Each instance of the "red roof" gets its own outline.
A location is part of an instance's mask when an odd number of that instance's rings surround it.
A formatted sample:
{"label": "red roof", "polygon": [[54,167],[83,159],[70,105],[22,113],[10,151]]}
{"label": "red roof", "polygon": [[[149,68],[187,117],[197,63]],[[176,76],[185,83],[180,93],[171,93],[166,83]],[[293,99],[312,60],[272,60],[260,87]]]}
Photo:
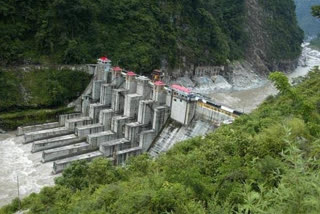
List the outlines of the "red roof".
{"label": "red roof", "polygon": [[100,60],[106,62],[104,61],[109,61],[109,59],[105,56],[99,58]]}
{"label": "red roof", "polygon": [[136,74],[134,72],[130,71],[126,73],[128,74],[126,75],[131,76],[135,76]]}
{"label": "red roof", "polygon": [[164,86],[165,84],[161,81],[156,81],[154,84],[157,86]]}
{"label": "red roof", "polygon": [[116,71],[122,71],[122,68],[121,68],[117,66],[118,67],[113,67],[113,70]]}
{"label": "red roof", "polygon": [[171,86],[172,90],[173,89],[187,93],[190,93],[191,91],[191,90],[182,86],[174,84],[174,85]]}

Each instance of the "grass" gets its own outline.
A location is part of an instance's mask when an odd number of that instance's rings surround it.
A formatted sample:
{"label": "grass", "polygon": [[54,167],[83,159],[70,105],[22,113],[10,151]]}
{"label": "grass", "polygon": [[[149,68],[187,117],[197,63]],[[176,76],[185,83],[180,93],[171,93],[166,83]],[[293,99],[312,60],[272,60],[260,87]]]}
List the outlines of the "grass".
{"label": "grass", "polygon": [[13,130],[17,129],[18,126],[33,125],[41,123],[45,123],[50,122],[57,121],[60,114],[70,113],[74,111],[74,109],[73,108],[63,107],[58,107],[60,108],[50,109],[41,109],[25,110],[9,113],[0,113],[0,128],[7,130]]}

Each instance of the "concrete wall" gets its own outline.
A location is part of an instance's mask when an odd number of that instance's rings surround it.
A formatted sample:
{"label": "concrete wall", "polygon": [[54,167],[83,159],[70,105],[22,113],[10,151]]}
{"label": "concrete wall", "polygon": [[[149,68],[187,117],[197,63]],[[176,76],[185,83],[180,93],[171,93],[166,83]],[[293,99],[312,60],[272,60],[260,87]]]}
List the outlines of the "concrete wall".
{"label": "concrete wall", "polygon": [[176,97],[173,97],[172,101],[171,112],[171,118],[180,123],[185,124],[185,121],[187,113],[187,107],[188,103],[184,100],[180,98]]}
{"label": "concrete wall", "polygon": [[213,110],[204,106],[205,105],[197,105],[196,108],[196,115],[210,121],[217,121],[221,122],[227,120],[233,120],[234,118],[221,112],[216,111],[218,110]]}
{"label": "concrete wall", "polygon": [[140,145],[142,148],[142,152],[146,152],[150,147],[153,141],[156,136],[156,134],[154,130],[146,130],[148,131],[144,131],[140,133],[140,140],[139,138]]}

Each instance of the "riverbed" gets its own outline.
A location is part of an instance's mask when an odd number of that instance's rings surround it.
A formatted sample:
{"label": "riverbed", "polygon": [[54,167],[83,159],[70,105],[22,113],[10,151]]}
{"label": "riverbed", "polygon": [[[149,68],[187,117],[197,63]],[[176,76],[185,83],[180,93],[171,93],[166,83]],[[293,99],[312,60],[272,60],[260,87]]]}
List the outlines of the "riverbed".
{"label": "riverbed", "polygon": [[[249,113],[253,110],[265,100],[268,96],[277,94],[277,90],[270,81],[265,78],[263,81],[265,83],[259,87],[252,87],[251,89],[241,90],[233,90],[222,92],[214,92],[206,94],[209,98],[210,97],[217,102],[228,106],[234,109],[238,110],[242,112]],[[320,66],[320,52],[312,49],[308,47],[308,44],[303,44],[303,51],[301,56],[299,65],[294,72],[287,74],[290,81],[298,77],[307,75],[310,70],[315,66]]]}
{"label": "riverbed", "polygon": [[[43,164],[40,162],[42,153],[31,153],[31,144],[22,145],[22,137],[16,137],[14,131],[6,134],[0,134],[0,206],[9,203],[14,198],[18,196],[18,191],[17,178],[19,181],[19,187],[20,197],[24,197],[33,192],[39,192],[43,186],[49,186],[54,184],[54,177],[51,173],[52,169],[52,162]],[[225,92],[213,92],[207,95],[219,102],[241,111],[250,112],[263,102],[263,101],[267,96],[276,94],[277,91],[270,82],[266,80],[264,84],[250,89],[242,90],[233,90]],[[304,45],[302,56],[303,63],[292,73],[288,75],[290,79],[300,76],[305,76],[312,67],[320,65],[320,52],[311,49]]]}

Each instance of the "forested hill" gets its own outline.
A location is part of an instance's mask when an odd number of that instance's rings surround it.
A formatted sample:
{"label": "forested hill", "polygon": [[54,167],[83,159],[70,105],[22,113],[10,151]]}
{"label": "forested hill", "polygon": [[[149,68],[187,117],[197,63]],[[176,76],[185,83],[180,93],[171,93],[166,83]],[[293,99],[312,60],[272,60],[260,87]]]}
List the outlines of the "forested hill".
{"label": "forested hill", "polygon": [[[187,62],[194,64],[223,64],[233,60],[247,58],[255,60],[250,53],[257,53],[261,55],[261,63],[267,63],[270,70],[281,60],[295,59],[300,53],[300,44],[302,40],[302,34],[296,23],[293,0],[274,0],[265,2],[261,0],[156,0],[52,0],[26,0],[22,1],[0,0],[0,61],[2,65],[22,63],[61,63],[65,64],[93,62],[98,56],[105,55],[111,56],[114,63],[141,72],[147,72],[162,65],[176,66],[182,62],[182,57],[186,56]],[[253,2],[259,7],[245,7]],[[272,41],[261,45],[260,39]],[[263,15],[257,16],[251,16],[256,13]]]}

